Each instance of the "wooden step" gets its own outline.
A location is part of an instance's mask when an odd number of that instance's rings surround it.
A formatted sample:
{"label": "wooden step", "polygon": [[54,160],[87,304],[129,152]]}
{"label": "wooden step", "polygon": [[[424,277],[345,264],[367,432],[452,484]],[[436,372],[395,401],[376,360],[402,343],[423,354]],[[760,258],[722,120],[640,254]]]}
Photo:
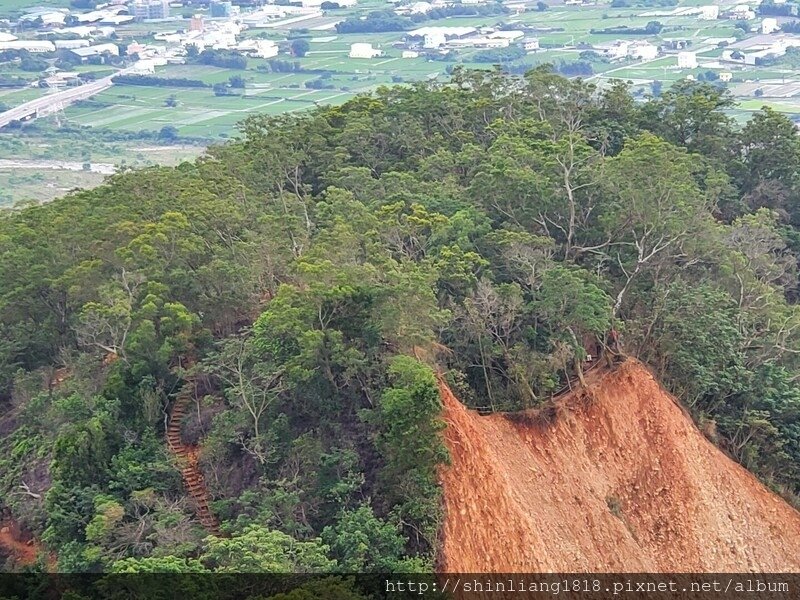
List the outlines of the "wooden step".
{"label": "wooden step", "polygon": [[168,448],[177,459],[177,464],[188,496],[192,499],[196,516],[201,525],[214,535],[221,536],[221,531],[216,517],[212,512],[209,504],[210,498],[194,449],[183,445],[181,431],[182,422],[189,410],[189,405],[193,398],[193,394],[188,384],[178,394],[175,399],[165,434]]}

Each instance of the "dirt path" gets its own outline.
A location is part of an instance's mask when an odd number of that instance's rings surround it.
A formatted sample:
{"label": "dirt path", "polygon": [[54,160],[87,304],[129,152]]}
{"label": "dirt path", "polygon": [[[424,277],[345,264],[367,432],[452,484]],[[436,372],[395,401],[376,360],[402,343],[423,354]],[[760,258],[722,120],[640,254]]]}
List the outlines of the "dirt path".
{"label": "dirt path", "polygon": [[189,407],[195,385],[191,384],[185,386],[176,398],[167,430],[167,437],[168,447],[177,460],[185,486],[194,503],[197,516],[202,525],[212,534],[219,536],[221,532],[216,517],[211,511],[209,505],[210,496],[201,471],[199,467],[199,451],[197,447],[184,444],[181,438],[181,423]]}

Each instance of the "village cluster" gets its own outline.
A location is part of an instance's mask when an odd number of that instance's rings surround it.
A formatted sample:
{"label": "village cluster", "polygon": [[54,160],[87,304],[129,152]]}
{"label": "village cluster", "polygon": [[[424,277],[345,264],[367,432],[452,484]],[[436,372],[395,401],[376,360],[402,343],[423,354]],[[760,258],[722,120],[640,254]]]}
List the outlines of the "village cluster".
{"label": "village cluster", "polygon": [[[245,34],[256,30],[282,32],[300,27],[314,33],[335,33],[335,26],[344,19],[329,7],[338,9],[356,6],[356,0],[298,0],[290,4],[270,4],[244,9],[229,1],[213,0],[199,12],[187,19],[182,16],[182,5],[163,0],[114,0],[89,11],[42,8],[29,11],[14,21],[0,21],[0,51],[25,51],[36,54],[66,51],[79,62],[125,56],[130,73],[151,74],[160,66],[183,63],[190,47],[200,51],[207,49],[234,51],[249,57],[269,59],[280,54],[279,40]],[[721,82],[730,81],[735,70],[784,55],[788,49],[800,46],[800,36],[782,31],[783,22],[794,22],[794,15],[788,10],[788,17],[759,17],[758,5],[744,4],[727,6],[713,5],[654,10],[641,14],[655,20],[666,17],[693,17],[700,21],[731,20],[745,24],[737,28],[748,35],[703,38],[647,39],[612,39],[591,44],[562,44],[561,49],[594,52],[607,61],[651,61],[667,55],[676,54],[675,68],[690,70],[702,66],[718,70]],[[537,9],[533,3],[514,0],[507,3],[509,17],[503,28],[454,25],[427,25],[400,33],[391,48],[399,50],[401,58],[416,58],[465,49],[499,49],[517,46],[528,52],[548,51],[558,47],[550,43],[546,49],[534,32],[545,31],[521,22],[515,27],[515,17],[526,11]],[[487,0],[439,0],[415,2],[393,0],[386,5],[398,15],[412,16],[459,4],[483,4]],[[176,26],[163,28],[145,42],[118,36],[118,28],[140,22]],[[348,55],[352,59],[370,59],[386,56],[386,49],[366,41],[352,41]],[[697,55],[713,47],[725,48],[721,54],[707,61]],[[576,0],[567,0],[567,4],[582,4]],[[68,81],[70,76],[53,79]],[[51,69],[51,79],[58,69]]]}

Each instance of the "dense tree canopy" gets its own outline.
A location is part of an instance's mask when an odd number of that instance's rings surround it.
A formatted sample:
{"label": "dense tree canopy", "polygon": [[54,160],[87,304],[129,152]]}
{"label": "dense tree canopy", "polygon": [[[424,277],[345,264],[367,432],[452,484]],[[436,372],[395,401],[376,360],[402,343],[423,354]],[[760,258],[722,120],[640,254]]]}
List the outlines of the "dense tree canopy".
{"label": "dense tree canopy", "polygon": [[[789,498],[800,493],[800,309],[797,305],[797,253],[800,249],[800,143],[790,120],[766,108],[740,129],[725,114],[731,100],[717,88],[701,83],[680,83],[646,104],[635,104],[622,83],[602,90],[539,68],[520,78],[456,70],[451,83],[395,87],[301,115],[252,117],[241,124],[241,136],[192,163],[118,174],[101,187],[0,216],[0,429],[0,502],[54,549],[63,570],[164,571],[407,571],[432,569],[441,515],[436,466],[446,461],[435,370],[440,370],[466,403],[509,410],[538,405],[563,384],[586,354],[586,339],[601,339],[612,326],[623,332],[625,351],[647,362],[704,424],[713,421],[720,446]],[[164,441],[165,419],[179,391],[192,389],[192,407],[183,425],[184,438],[203,447],[200,460],[225,537],[209,536],[194,516]],[[314,597],[311,589],[287,597]]]}

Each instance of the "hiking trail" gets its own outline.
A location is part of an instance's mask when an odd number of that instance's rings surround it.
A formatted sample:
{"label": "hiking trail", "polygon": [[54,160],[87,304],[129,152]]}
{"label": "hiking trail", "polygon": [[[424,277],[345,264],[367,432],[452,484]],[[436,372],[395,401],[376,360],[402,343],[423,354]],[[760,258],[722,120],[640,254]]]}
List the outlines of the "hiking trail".
{"label": "hiking trail", "polygon": [[211,511],[209,504],[210,495],[201,470],[199,466],[199,448],[182,443],[181,424],[186,414],[195,390],[195,381],[190,378],[177,395],[171,413],[166,435],[169,449],[176,458],[186,488],[195,506],[196,514],[201,524],[213,535],[220,536],[221,532],[217,518]]}

